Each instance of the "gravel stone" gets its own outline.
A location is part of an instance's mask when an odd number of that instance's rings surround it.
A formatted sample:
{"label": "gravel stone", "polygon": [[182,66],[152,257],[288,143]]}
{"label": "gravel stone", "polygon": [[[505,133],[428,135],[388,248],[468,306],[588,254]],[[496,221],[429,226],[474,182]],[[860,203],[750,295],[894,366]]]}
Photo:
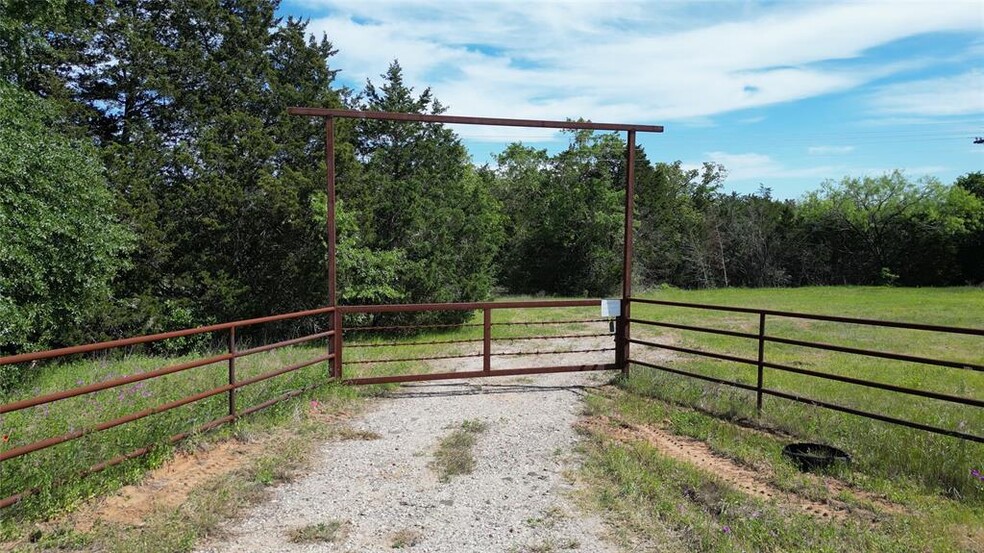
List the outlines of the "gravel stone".
{"label": "gravel stone", "polygon": [[[245,518],[227,525],[221,539],[203,545],[200,552],[357,552],[392,550],[397,536],[402,538],[404,550],[416,552],[558,551],[613,552],[618,549],[604,538],[609,532],[597,514],[583,511],[571,495],[577,484],[568,480],[578,464],[574,450],[578,437],[573,428],[580,410],[584,387],[600,385],[610,379],[612,373],[563,373],[545,375],[407,384],[371,406],[366,413],[351,424],[357,429],[379,433],[381,440],[328,442],[320,448],[312,470],[303,478],[275,489],[272,500],[253,508]],[[477,436],[475,471],[442,483],[429,464],[439,441],[467,420],[485,421],[487,429]],[[339,543],[291,544],[286,536],[294,528],[335,520],[350,523],[348,535]]]}

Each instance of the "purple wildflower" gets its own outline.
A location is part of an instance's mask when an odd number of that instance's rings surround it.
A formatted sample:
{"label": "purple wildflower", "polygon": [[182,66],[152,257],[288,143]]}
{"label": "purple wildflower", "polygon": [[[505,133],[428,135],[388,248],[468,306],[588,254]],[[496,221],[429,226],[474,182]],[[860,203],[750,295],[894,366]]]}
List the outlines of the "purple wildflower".
{"label": "purple wildflower", "polygon": [[970,471],[971,475],[979,480],[984,481],[984,473],[977,469],[971,469]]}
{"label": "purple wildflower", "polygon": [[722,532],[725,534],[731,534],[731,527],[726,525],[722,527]]}

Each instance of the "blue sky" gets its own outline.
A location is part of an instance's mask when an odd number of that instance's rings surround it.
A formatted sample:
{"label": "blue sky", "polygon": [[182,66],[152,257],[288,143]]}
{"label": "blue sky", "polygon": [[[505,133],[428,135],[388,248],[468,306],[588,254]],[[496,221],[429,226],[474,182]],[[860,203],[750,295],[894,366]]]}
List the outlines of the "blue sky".
{"label": "blue sky", "polygon": [[[931,175],[947,182],[968,171],[984,170],[984,145],[973,145],[974,136],[984,136],[984,1],[780,2],[670,2],[502,1],[497,2],[284,0],[280,13],[311,18],[309,29],[320,37],[324,32],[340,51],[333,61],[343,84],[360,90],[368,77],[377,81],[392,59],[399,59],[409,83],[421,90],[429,85],[451,114],[546,119],[585,118],[602,122],[657,123],[667,127],[663,135],[639,135],[650,159],[664,161],[682,160],[688,167],[715,160],[728,168],[727,189],[751,193],[764,184],[779,198],[797,198],[824,180],[903,169],[912,177]],[[567,144],[563,135],[540,129],[459,127],[476,163],[484,163],[507,143],[515,140],[556,151]]]}

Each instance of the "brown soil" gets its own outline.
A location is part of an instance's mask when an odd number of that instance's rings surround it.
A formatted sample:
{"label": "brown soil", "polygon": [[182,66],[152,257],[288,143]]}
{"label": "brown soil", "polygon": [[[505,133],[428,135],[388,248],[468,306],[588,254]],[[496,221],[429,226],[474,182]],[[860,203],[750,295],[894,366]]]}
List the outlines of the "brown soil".
{"label": "brown soil", "polygon": [[[112,523],[130,526],[142,526],[149,515],[156,511],[174,509],[180,506],[194,489],[215,478],[232,472],[261,456],[270,443],[269,439],[246,441],[231,439],[213,444],[205,448],[189,452],[181,452],[163,466],[148,473],[139,483],[126,486],[111,495],[96,501],[71,518],[77,531],[88,532],[98,523]],[[333,437],[337,439],[375,439],[370,435],[354,431],[340,423],[352,416],[346,412],[334,412],[330,409],[311,408],[308,413],[309,417],[331,427]]]}
{"label": "brown soil", "polygon": [[80,513],[76,520],[76,530],[88,531],[98,522],[108,522],[131,526],[142,526],[148,514],[161,509],[175,509],[185,501],[192,490],[209,480],[238,469],[255,456],[263,449],[263,444],[258,442],[249,443],[231,440],[216,444],[207,450],[179,454],[165,465],[150,472],[141,483],[126,486]]}
{"label": "brown soil", "polygon": [[[877,523],[877,515],[857,508],[835,499],[823,501],[815,500],[782,490],[771,483],[770,471],[755,470],[741,465],[730,459],[715,454],[705,443],[698,440],[676,435],[655,427],[631,424],[608,417],[593,417],[581,420],[580,425],[587,430],[593,430],[605,436],[624,442],[645,441],[670,458],[688,463],[716,476],[739,491],[769,501],[775,501],[781,506],[798,510],[821,519],[844,520],[851,514]],[[903,510],[900,506],[890,503],[879,497],[856,490],[837,480],[827,477],[820,480],[832,496],[846,490],[885,511],[897,513]]]}

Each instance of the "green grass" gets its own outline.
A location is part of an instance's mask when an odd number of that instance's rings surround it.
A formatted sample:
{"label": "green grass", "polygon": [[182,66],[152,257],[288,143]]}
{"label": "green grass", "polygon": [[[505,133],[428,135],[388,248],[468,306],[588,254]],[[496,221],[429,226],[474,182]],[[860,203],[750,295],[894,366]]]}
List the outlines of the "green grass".
{"label": "green grass", "polygon": [[[984,445],[765,396],[762,417],[756,415],[754,393],[636,366],[626,388],[637,394],[696,407],[727,419],[744,420],[807,439],[823,441],[850,451],[857,469],[876,476],[916,482],[930,489],[977,503],[984,502],[984,491],[970,470],[984,466]],[[645,294],[641,297],[686,302],[750,307],[970,327],[984,327],[984,290],[976,288],[912,289],[861,287],[696,291],[662,290]],[[979,435],[984,434],[984,409],[885,391],[765,368],[763,386],[846,406]],[[978,399],[984,397],[984,373],[766,343],[766,360],[803,368]],[[766,334],[857,347],[984,364],[984,338],[774,317],[767,318]],[[632,317],[749,332],[758,331],[758,316],[675,307],[634,304]],[[753,359],[757,356],[757,341],[695,332],[634,325],[633,336]],[[662,365],[754,385],[757,377],[755,366],[714,360],[677,353]],[[648,347],[633,344],[633,357],[644,356]]]}
{"label": "green grass", "polygon": [[335,543],[344,540],[348,531],[349,523],[344,521],[332,520],[332,521],[313,524],[293,529],[288,532],[288,540],[292,543],[302,544],[309,543]]}
{"label": "green grass", "polygon": [[437,446],[431,466],[438,474],[439,479],[443,482],[448,482],[453,477],[473,472],[476,462],[473,450],[477,440],[477,435],[485,432],[487,428],[487,423],[480,421],[474,421],[466,420],[457,428],[443,438]]}

